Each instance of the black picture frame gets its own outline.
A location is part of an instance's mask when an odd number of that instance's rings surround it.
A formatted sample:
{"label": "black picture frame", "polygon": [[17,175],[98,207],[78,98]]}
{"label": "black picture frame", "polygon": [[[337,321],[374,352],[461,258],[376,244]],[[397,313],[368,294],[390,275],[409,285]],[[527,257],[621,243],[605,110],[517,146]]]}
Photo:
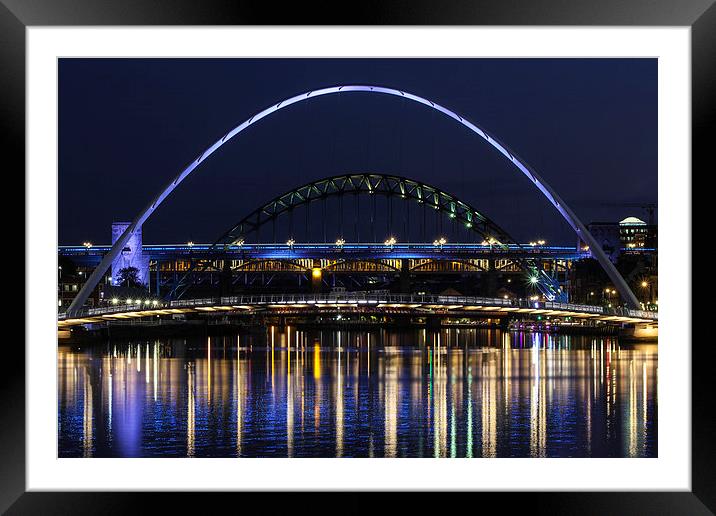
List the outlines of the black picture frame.
{"label": "black picture frame", "polygon": [[[25,166],[25,30],[27,26],[94,25],[375,25],[585,25],[690,26],[692,31],[692,171],[704,170],[713,144],[708,137],[716,106],[716,7],[713,0],[594,0],[454,1],[427,1],[335,3],[324,6],[300,2],[280,4],[222,0],[203,1],[189,0],[0,0],[0,133],[5,144],[4,162],[16,176]],[[474,493],[479,502],[509,503],[510,510],[522,507],[533,513],[626,514],[713,514],[716,509],[716,493],[713,397],[708,387],[711,374],[706,347],[692,347],[692,492]],[[17,339],[2,350],[6,365],[0,377],[0,510],[12,514],[57,514],[124,513],[146,507],[148,497],[162,504],[164,510],[207,508],[205,497],[175,493],[25,493],[25,351]],[[413,504],[423,512],[444,508],[445,498],[413,493],[400,499],[403,511]],[[342,512],[364,512],[375,507],[374,494],[349,493],[350,500],[339,501]],[[270,513],[278,510],[274,501],[265,506],[266,493],[250,493],[212,495],[220,497],[241,497],[243,507],[261,503]],[[292,494],[288,509],[313,506],[315,494]],[[316,509],[337,510],[331,502]],[[691,336],[686,334],[680,345],[690,345]]]}

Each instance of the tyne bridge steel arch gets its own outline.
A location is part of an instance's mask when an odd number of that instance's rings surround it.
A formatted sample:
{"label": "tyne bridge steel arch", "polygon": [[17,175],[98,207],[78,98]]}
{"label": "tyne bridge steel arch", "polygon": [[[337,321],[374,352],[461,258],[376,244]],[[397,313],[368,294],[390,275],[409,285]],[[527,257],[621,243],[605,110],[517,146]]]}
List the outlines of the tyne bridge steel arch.
{"label": "tyne bridge steel arch", "polygon": [[[226,231],[209,249],[209,253],[220,253],[231,247],[246,243],[249,235],[258,234],[261,227],[275,221],[283,215],[292,214],[294,209],[334,197],[366,195],[374,199],[379,196],[416,203],[425,210],[431,210],[477,235],[489,243],[491,247],[507,249],[509,245],[520,245],[517,241],[483,213],[454,195],[429,184],[401,176],[377,173],[350,173],[319,179],[292,189],[259,206]],[[536,272],[538,279],[537,288],[551,301],[557,296],[559,285],[531,260],[521,259],[518,266],[531,273]],[[167,296],[167,301],[182,297],[189,285],[188,280],[197,271],[192,267],[175,284]]]}
{"label": "tyne bridge steel arch", "polygon": [[497,246],[518,243],[510,235],[483,213],[454,195],[429,184],[401,176],[376,173],[350,173],[319,179],[293,189],[278,196],[258,207],[235,224],[218,239],[214,246],[219,247],[234,245],[246,238],[248,234],[255,232],[262,226],[295,209],[334,196],[353,194],[377,195],[411,201],[440,213]]}
{"label": "tyne bridge steel arch", "polygon": [[628,285],[583,223],[547,182],[504,144],[480,127],[453,111],[425,98],[397,89],[372,85],[340,85],[305,92],[281,101],[259,112],[232,129],[199,155],[172,180],[133,220],[90,276],[66,311],[71,314],[81,309],[89,296],[110,266],[115,257],[121,252],[135,229],[141,226],[180,183],[220,147],[244,130],[266,117],[282,109],[300,102],[331,94],[358,92],[381,94],[399,97],[421,104],[442,113],[473,132],[495,148],[521,172],[549,201],[573,229],[579,238],[586,243],[627,304],[634,309],[640,308],[640,303]]}

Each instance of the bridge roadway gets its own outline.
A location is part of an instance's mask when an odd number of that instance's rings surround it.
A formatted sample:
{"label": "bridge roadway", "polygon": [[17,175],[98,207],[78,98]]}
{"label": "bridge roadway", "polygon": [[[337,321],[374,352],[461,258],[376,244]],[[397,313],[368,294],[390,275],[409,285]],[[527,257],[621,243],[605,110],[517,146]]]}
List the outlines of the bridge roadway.
{"label": "bridge roadway", "polygon": [[[441,246],[430,243],[397,243],[391,246],[381,243],[346,243],[341,246],[331,243],[296,243],[290,246],[286,244],[247,244],[230,246],[226,249],[214,248],[209,244],[189,244],[143,245],[143,253],[153,260],[228,258],[239,259],[295,259],[299,258],[388,259],[419,259],[423,258],[444,259],[497,258],[528,258],[542,260],[576,260],[592,256],[589,251],[577,250],[575,246],[543,246],[526,244],[505,246],[471,243],[446,243]],[[96,265],[109,250],[111,245],[98,245],[88,248],[81,246],[58,246],[58,253],[84,265]]]}
{"label": "bridge roadway", "polygon": [[132,304],[120,304],[84,310],[69,319],[64,312],[58,315],[58,328],[70,326],[147,317],[170,316],[175,314],[224,312],[275,315],[304,315],[341,312],[426,315],[469,317],[479,311],[482,315],[499,317],[509,313],[520,314],[527,317],[540,315],[557,316],[568,316],[584,319],[592,319],[614,324],[631,323],[658,323],[658,312],[564,303],[463,296],[417,295],[358,292],[324,294],[298,294],[252,295],[180,300],[165,302],[145,300]]}

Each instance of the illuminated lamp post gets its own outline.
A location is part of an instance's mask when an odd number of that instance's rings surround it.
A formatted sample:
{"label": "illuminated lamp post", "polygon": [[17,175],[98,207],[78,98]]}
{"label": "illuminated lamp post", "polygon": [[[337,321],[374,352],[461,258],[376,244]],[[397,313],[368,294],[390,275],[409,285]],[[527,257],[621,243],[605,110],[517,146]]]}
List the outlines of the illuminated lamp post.
{"label": "illuminated lamp post", "polygon": [[640,285],[644,293],[645,302],[650,305],[652,296],[651,293],[651,285],[648,281],[642,280],[644,281],[641,281]]}

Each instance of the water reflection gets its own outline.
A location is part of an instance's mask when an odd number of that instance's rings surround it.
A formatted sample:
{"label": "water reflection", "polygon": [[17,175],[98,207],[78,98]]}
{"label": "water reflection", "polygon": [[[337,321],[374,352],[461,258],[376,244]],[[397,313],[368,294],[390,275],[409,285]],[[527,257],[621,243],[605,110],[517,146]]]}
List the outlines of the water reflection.
{"label": "water reflection", "polygon": [[264,334],[111,343],[84,349],[59,347],[58,360],[59,455],[63,457],[217,456],[222,457],[586,457],[654,457],[657,452],[657,345],[624,348],[611,339],[500,332],[475,329],[403,332],[306,331],[293,327],[269,327]]}

